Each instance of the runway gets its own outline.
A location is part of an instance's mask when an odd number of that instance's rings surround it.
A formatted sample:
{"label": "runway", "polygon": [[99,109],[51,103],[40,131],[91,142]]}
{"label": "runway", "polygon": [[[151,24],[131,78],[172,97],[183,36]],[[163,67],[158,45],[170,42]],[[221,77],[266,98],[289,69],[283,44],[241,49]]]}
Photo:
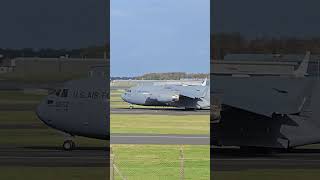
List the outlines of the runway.
{"label": "runway", "polygon": [[126,108],[111,108],[110,112],[112,113],[110,114],[146,114],[171,115],[210,115],[210,111],[208,110],[194,110],[196,111],[190,110],[190,111],[188,110],[172,108],[132,108],[134,109]]}
{"label": "runway", "polygon": [[[73,151],[63,151],[59,145],[52,147],[37,146],[23,147],[0,147],[0,166],[8,166],[47,167],[107,167],[109,151],[104,147],[77,147],[77,149]],[[271,170],[288,169],[286,170],[305,169],[320,169],[320,149],[295,149],[288,153],[279,153],[279,152],[268,154],[245,154],[238,149],[222,149],[217,149],[211,154],[212,170],[217,171],[235,171],[267,169]],[[131,144],[138,143],[147,143],[145,138],[150,138],[145,135],[139,135],[135,136],[122,134],[118,134],[111,137],[116,139],[117,143],[123,143],[127,144],[131,140],[140,137],[140,142],[131,142]],[[169,136],[176,141],[178,140],[181,142],[171,142],[174,143],[182,143],[182,138],[190,139],[186,136],[181,137],[179,134],[177,139],[172,135]],[[204,137],[199,135],[200,136],[191,136],[195,139],[201,139]],[[168,138],[169,135],[157,137],[158,138]],[[164,143],[158,143],[160,144],[169,144],[170,139]],[[125,142],[121,142],[121,138],[126,138]],[[111,141],[115,141],[113,138]]]}
{"label": "runway", "polygon": [[300,169],[320,169],[320,149],[295,149],[290,152],[276,152],[269,154],[246,154],[242,152],[238,149],[216,149],[211,155],[211,171],[236,171],[251,170],[268,169],[272,170],[287,169],[291,170]]}
{"label": "runway", "polygon": [[111,144],[144,144],[165,145],[209,145],[210,143],[210,139],[209,135],[172,135],[166,134],[162,135],[150,134],[112,134],[111,137]]}
{"label": "runway", "polygon": [[85,148],[79,149],[72,151],[64,151],[60,148],[54,147],[35,147],[0,147],[0,166],[17,166],[40,167],[107,167],[109,153],[105,148],[101,147]]}
{"label": "runway", "polygon": [[[77,147],[76,150],[70,151],[64,151],[59,143],[58,145],[49,147],[35,145],[28,147],[16,147],[12,146],[0,147],[0,166],[17,166],[40,167],[107,167],[109,152],[107,148],[102,145],[99,147]],[[111,144],[142,144],[165,145],[172,145],[185,144],[196,145],[209,144],[209,136],[199,135],[165,135],[131,134],[111,134]]]}

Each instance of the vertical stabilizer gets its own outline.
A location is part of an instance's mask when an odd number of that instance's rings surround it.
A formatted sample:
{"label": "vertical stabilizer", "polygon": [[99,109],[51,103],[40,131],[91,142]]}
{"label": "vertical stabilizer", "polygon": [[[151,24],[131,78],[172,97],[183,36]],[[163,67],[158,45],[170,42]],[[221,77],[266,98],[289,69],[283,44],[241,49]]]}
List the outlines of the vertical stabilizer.
{"label": "vertical stabilizer", "polygon": [[207,78],[202,82],[201,86],[207,86]]}
{"label": "vertical stabilizer", "polygon": [[311,52],[309,51],[307,51],[305,56],[303,60],[297,70],[295,70],[293,74],[294,74],[295,77],[305,77],[307,74],[308,65],[310,60]]}

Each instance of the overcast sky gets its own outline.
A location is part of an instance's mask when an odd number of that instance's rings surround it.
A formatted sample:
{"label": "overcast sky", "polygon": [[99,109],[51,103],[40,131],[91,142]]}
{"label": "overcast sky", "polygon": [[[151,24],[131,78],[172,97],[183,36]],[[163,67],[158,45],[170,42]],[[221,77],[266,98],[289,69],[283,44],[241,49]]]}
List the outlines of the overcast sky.
{"label": "overcast sky", "polygon": [[29,0],[25,1],[21,0],[1,0],[0,9],[0,48],[23,48],[27,47],[34,48],[74,48],[85,47],[91,45],[100,45],[105,42],[106,30],[109,30],[109,24],[106,10],[110,8],[107,7],[107,0]]}
{"label": "overcast sky", "polygon": [[[209,0],[112,0],[111,18],[111,76],[132,76],[150,72],[168,72],[173,71],[196,72],[209,72],[209,37],[210,17]],[[18,0],[2,0],[0,8],[0,48],[76,48],[103,44],[106,32],[109,28],[106,16],[106,1],[100,0],[30,0],[26,1]],[[320,28],[320,10],[320,0],[310,0],[306,1],[298,0],[213,0],[211,4],[211,32],[239,32],[249,37],[264,36],[289,36],[306,37],[319,36]]]}
{"label": "overcast sky", "polygon": [[196,73],[201,72],[208,73],[209,71],[210,13],[209,0],[115,0],[111,0],[111,76],[135,76],[150,72],[192,72]]}

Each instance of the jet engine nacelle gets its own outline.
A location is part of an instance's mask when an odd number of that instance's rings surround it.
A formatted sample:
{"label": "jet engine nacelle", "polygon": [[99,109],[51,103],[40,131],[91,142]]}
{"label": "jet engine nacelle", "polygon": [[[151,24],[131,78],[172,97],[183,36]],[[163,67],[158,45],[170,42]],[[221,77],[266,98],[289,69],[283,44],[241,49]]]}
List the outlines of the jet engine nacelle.
{"label": "jet engine nacelle", "polygon": [[179,95],[175,94],[160,94],[156,96],[155,99],[160,102],[165,103],[174,102],[179,101]]}

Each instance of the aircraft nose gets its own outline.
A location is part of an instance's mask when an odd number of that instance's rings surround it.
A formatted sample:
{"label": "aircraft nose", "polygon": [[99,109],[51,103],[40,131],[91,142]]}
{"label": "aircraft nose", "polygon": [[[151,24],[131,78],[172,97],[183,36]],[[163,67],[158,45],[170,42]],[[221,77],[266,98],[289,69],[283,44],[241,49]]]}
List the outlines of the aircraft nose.
{"label": "aircraft nose", "polygon": [[43,109],[43,101],[41,101],[41,103],[37,106],[36,111],[36,113],[39,119],[43,119],[43,113],[44,115],[43,111],[44,107]]}
{"label": "aircraft nose", "polygon": [[127,98],[126,92],[125,94],[124,92],[121,96],[121,97],[126,103],[128,101]]}
{"label": "aircraft nose", "polygon": [[47,115],[48,113],[46,111],[46,104],[47,100],[44,100],[37,106],[36,110],[36,114],[40,120],[46,124],[48,124],[48,119]]}

